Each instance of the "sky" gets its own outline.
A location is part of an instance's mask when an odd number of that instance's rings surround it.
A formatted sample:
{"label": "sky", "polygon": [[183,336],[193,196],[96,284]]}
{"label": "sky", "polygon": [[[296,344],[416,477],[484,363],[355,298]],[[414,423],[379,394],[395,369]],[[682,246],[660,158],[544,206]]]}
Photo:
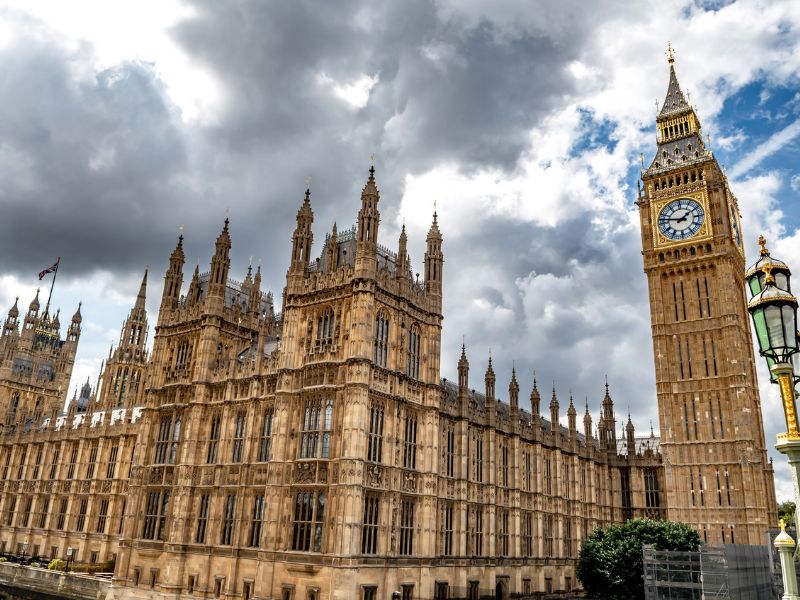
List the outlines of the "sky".
{"label": "sky", "polygon": [[[756,238],[763,232],[775,257],[800,265],[800,166],[796,161],[800,131],[800,3],[789,1],[614,1],[436,0],[312,2],[139,0],[135,2],[14,0],[0,3],[0,310],[4,314],[18,295],[24,311],[39,284],[36,274],[62,256],[52,304],[70,316],[82,300],[83,330],[71,389],[97,374],[135,298],[144,268],[150,268],[148,310],[154,324],[168,257],[183,227],[188,274],[197,262],[206,269],[224,218],[231,217],[233,279],[242,279],[250,260],[262,266],[264,284],[279,300],[284,283],[296,213],[310,181],[317,252],[335,220],[340,230],[354,224],[372,155],[381,196],[380,243],[395,249],[401,225],[406,224],[414,272],[421,271],[426,235],[435,205],[444,239],[444,309],[442,375],[454,380],[462,339],[466,342],[473,388],[481,389],[490,351],[501,391],[506,389],[515,365],[525,407],[535,373],[541,391],[555,385],[565,417],[570,394],[597,418],[607,376],[621,428],[629,411],[640,435],[658,427],[648,300],[635,198],[641,158],[648,164],[654,155],[656,102],[663,102],[668,80],[667,41],[675,47],[677,73],[740,203],[748,264],[757,256]],[[775,461],[777,498],[792,498],[788,464],[772,447],[784,423],[777,392],[757,359],[768,448]]]}

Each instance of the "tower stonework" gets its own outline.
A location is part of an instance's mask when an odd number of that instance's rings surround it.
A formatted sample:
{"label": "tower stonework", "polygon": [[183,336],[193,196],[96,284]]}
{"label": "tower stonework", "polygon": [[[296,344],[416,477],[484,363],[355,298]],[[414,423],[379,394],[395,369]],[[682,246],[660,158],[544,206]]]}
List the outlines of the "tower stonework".
{"label": "tower stonework", "polygon": [[767,456],[744,287],[744,253],[737,201],[718,162],[702,141],[699,118],[680,88],[670,50],[668,92],[657,118],[657,152],[651,164],[642,174],[642,186],[637,204],[640,212],[644,267],[648,279],[661,441],[667,497],[667,518],[692,524],[708,542],[763,544],[764,531],[777,523],[772,468]]}

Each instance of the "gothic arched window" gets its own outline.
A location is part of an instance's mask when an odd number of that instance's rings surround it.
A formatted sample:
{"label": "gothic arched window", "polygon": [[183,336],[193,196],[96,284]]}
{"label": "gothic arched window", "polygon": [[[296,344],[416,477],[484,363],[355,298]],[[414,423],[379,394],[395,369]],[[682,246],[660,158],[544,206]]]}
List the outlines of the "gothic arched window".
{"label": "gothic arched window", "polygon": [[375,326],[374,354],[373,358],[374,362],[377,366],[387,368],[388,350],[389,324],[388,316],[382,312],[376,317]]}
{"label": "gothic arched window", "polygon": [[329,458],[332,426],[332,400],[314,399],[306,402],[304,411],[301,435],[300,458],[304,459],[321,458]]}
{"label": "gothic arched window", "polygon": [[318,318],[317,329],[317,341],[321,343],[326,343],[331,341],[334,334],[335,320],[335,316],[332,309],[328,306]]}

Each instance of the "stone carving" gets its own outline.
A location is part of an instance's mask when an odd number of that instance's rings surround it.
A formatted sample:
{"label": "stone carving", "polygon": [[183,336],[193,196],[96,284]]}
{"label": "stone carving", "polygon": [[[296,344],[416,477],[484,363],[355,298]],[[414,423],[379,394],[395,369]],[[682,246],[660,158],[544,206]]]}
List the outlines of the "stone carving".
{"label": "stone carving", "polygon": [[300,462],[295,465],[294,479],[294,483],[313,483],[315,478],[315,465],[308,462]]}

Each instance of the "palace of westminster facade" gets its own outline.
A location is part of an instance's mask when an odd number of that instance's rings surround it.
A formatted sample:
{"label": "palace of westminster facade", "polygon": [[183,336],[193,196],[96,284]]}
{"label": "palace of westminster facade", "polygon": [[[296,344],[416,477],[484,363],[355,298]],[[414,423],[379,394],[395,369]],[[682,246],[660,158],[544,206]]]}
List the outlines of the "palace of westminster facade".
{"label": "palace of westminster facade", "polygon": [[[702,142],[698,118],[680,90],[671,58],[667,98],[657,119],[659,150],[643,174],[639,197],[644,263],[649,285],[661,438],[636,435],[630,417],[619,439],[613,402],[607,384],[596,428],[586,405],[579,424],[575,405],[546,393],[544,408],[535,381],[529,382],[531,412],[519,408],[520,382],[512,370],[506,403],[499,399],[490,358],[481,394],[474,390],[465,348],[457,365],[457,382],[440,378],[444,249],[435,213],[428,233],[423,280],[413,278],[403,229],[395,252],[379,245],[379,194],[371,168],[355,227],[326,235],[320,258],[311,257],[313,214],[308,190],[299,209],[280,314],[261,287],[260,270],[237,283],[229,275],[231,241],[227,219],[206,274],[196,269],[185,288],[182,236],[170,256],[151,350],[147,350],[146,278],[94,392],[89,385],[62,411],[81,330],[80,306],[61,340],[59,319],[35,299],[22,317],[16,303],[7,315],[0,340],[0,551],[63,558],[71,547],[78,562],[116,561],[109,599],[226,598],[303,600],[403,598],[505,598],[576,589],[575,563],[582,541],[597,527],[639,516],[685,521],[696,527],[708,542],[762,544],[777,519],[772,468],[767,457],[743,285],[744,261],[737,203],[716,160]],[[567,405],[567,427],[560,424],[561,407]]]}

